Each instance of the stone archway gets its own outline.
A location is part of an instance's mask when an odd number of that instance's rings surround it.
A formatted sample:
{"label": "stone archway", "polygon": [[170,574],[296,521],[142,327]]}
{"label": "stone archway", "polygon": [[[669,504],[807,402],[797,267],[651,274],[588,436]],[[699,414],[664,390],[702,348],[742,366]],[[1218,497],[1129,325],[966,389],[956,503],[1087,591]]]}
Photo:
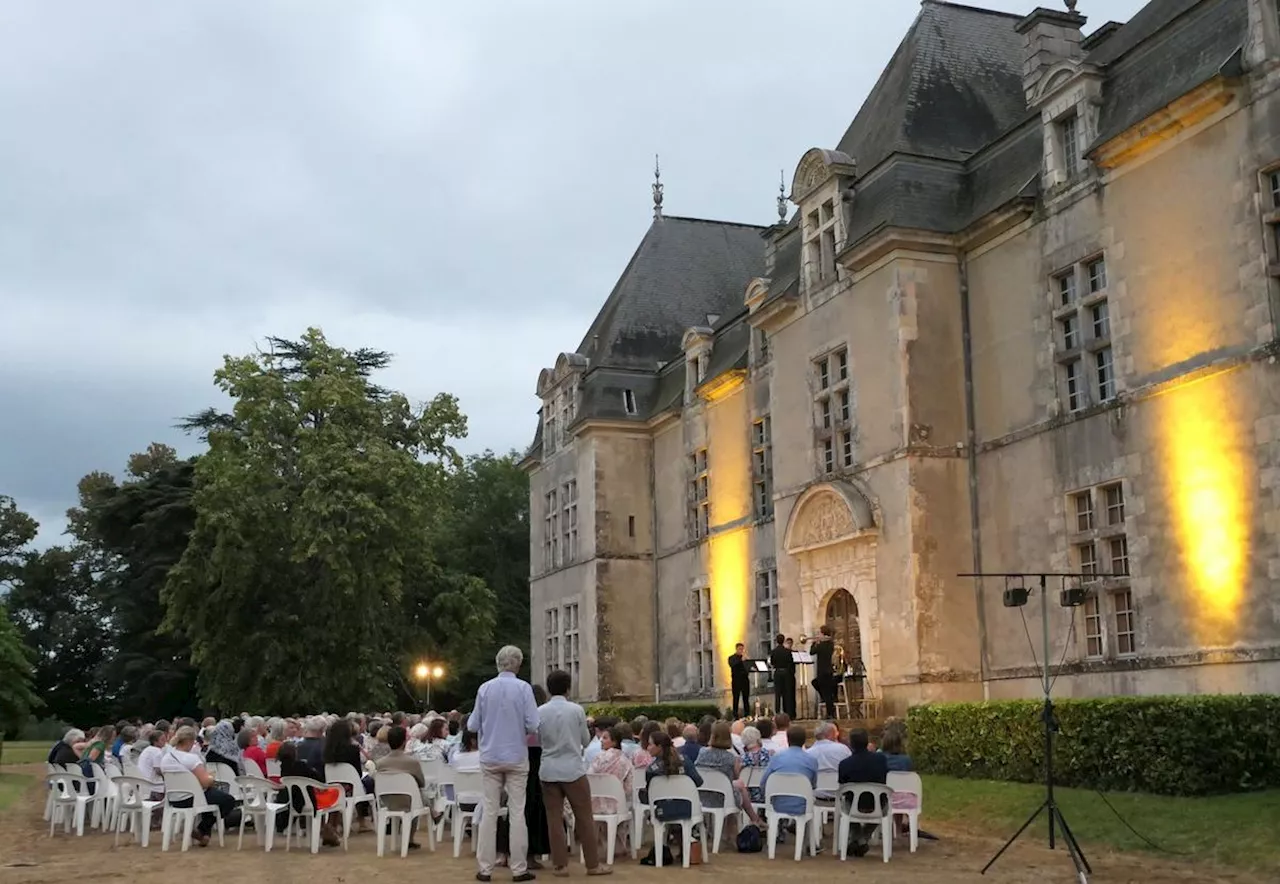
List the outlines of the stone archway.
{"label": "stone archway", "polygon": [[[798,593],[803,616],[802,627],[805,634],[814,635],[821,624],[830,623],[837,630],[836,642],[845,644],[846,661],[856,669],[859,659],[872,692],[880,677],[879,632],[879,611],[876,578],[876,564],[878,511],[868,495],[855,485],[840,480],[812,485],[798,498],[788,520],[784,536],[784,548],[798,563],[799,580]],[[856,649],[846,645],[855,641]]]}
{"label": "stone archway", "polygon": [[[857,601],[848,590],[841,588],[831,594],[826,603],[823,620],[831,629],[836,649],[835,662],[837,676],[843,677],[846,672],[857,674],[864,669],[861,629]],[[861,699],[863,682],[860,677],[848,683],[853,695],[850,699]]]}

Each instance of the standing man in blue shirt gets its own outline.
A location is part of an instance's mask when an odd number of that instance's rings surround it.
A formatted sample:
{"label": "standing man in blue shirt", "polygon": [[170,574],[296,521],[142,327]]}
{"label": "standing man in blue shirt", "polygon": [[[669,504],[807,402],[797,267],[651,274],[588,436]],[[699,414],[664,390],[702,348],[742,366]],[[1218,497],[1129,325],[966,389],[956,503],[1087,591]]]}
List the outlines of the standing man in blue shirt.
{"label": "standing man in blue shirt", "polygon": [[528,869],[528,832],[524,814],[529,770],[529,735],[537,733],[539,722],[537,707],[531,686],[516,676],[523,662],[522,650],[514,646],[504,646],[495,657],[498,675],[480,686],[467,728],[479,736],[479,761],[483,777],[483,808],[477,845],[478,881],[489,882],[496,859],[497,820],[503,792],[507,794],[510,838],[509,865],[515,882],[533,881],[535,877]]}

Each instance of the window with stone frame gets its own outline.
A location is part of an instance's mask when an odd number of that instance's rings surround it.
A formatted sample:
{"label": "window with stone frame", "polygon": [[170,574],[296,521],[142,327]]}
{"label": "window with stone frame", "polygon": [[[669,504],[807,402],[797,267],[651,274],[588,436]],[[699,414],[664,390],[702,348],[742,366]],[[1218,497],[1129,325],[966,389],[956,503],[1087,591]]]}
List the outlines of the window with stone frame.
{"label": "window with stone frame", "polygon": [[1072,492],[1067,499],[1069,542],[1072,552],[1072,568],[1082,574],[1088,595],[1081,609],[1083,622],[1083,656],[1087,659],[1125,658],[1137,655],[1136,619],[1130,581],[1125,484],[1119,479]]}
{"label": "window with stone frame", "polygon": [[836,261],[835,263],[837,204],[834,197],[824,201],[815,209],[808,213],[804,227],[805,249],[810,284],[814,285],[827,282],[836,278]]}
{"label": "window with stone frame", "polygon": [[577,483],[576,479],[566,482],[561,488],[562,496],[562,556],[564,564],[568,565],[577,560],[578,552],[577,499]]}
{"label": "window with stone frame", "polygon": [[557,492],[553,490],[546,493],[544,499],[544,564],[545,570],[551,570],[558,566],[558,538],[559,514],[557,500]]}
{"label": "window with stone frame", "polygon": [[1055,329],[1054,346],[1059,375],[1061,403],[1067,413],[1074,413],[1115,400],[1117,394],[1116,373],[1112,344],[1112,327],[1108,292],[1107,269],[1104,256],[1096,256],[1054,274],[1051,279]]}
{"label": "window with stone frame", "polygon": [[815,391],[815,418],[817,430],[817,459],[820,473],[829,474],[854,465],[856,455],[853,422],[853,408],[847,347],[840,347],[814,361]]}
{"label": "window with stone frame", "polygon": [[623,390],[623,403],[625,415],[633,415],[637,414],[637,405],[634,391],[628,388]]}
{"label": "window with stone frame", "polygon": [[551,607],[546,610],[544,615],[545,653],[545,673],[549,674],[553,671],[561,668],[560,640],[560,612],[558,607]]}
{"label": "window with stone frame", "polygon": [[753,422],[752,433],[752,442],[753,510],[756,519],[764,519],[773,516],[772,483],[772,455],[771,418],[766,413]]}
{"label": "window with stone frame", "polygon": [[558,423],[556,413],[554,397],[550,397],[544,402],[543,413],[543,450],[546,455],[557,451],[558,433]]}
{"label": "window with stone frame", "polygon": [[1280,281],[1280,164],[1262,172],[1262,194],[1263,216],[1266,233],[1266,246],[1269,276]]}
{"label": "window with stone frame", "polygon": [[710,511],[708,467],[708,453],[706,448],[699,448],[690,456],[689,505],[690,510],[689,515],[690,529],[693,540],[700,540],[708,537]]}
{"label": "window with stone frame", "polygon": [[763,328],[753,328],[752,335],[754,343],[754,355],[756,364],[763,364],[769,361],[771,353],[770,347],[771,345],[768,334]]}
{"label": "window with stone frame", "polygon": [[715,656],[711,606],[711,592],[709,587],[703,587],[692,591],[691,606],[693,617],[693,637],[694,689],[700,691],[715,689]]}
{"label": "window with stone frame", "polygon": [[777,581],[777,571],[773,568],[756,572],[756,591],[758,611],[757,626],[757,651],[761,659],[767,658],[773,646],[774,637],[780,629]]}
{"label": "window with stone frame", "polygon": [[563,629],[563,652],[564,656],[562,668],[572,676],[572,692],[575,697],[580,694],[580,679],[581,667],[580,658],[579,605],[575,603],[563,605],[561,622]]}
{"label": "window with stone frame", "polygon": [[576,416],[577,385],[575,381],[565,387],[560,394],[560,410],[559,431],[562,436],[561,440],[562,444],[567,436],[568,430]]}
{"label": "window with stone frame", "polygon": [[1079,138],[1080,134],[1080,121],[1076,112],[1072,111],[1054,122],[1057,145],[1061,159],[1063,173],[1068,179],[1076,174],[1080,169],[1081,161]]}

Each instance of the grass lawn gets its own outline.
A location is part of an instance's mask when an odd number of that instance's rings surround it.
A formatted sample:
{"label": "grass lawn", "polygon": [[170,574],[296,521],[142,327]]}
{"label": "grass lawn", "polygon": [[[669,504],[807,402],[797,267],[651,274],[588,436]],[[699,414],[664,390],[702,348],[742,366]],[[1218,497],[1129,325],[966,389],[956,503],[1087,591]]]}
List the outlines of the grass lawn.
{"label": "grass lawn", "polygon": [[[1127,793],[1109,793],[1106,798],[1133,828],[1165,851],[1261,872],[1280,872],[1280,838],[1276,837],[1275,821],[1280,819],[1280,790],[1266,792],[1203,798],[1178,798]],[[984,834],[1010,836],[1044,798],[1043,786],[925,775],[924,779],[924,816]],[[1097,845],[1124,851],[1158,852],[1125,826],[1095,791],[1063,788],[1054,790],[1061,810],[1088,857],[1090,846]],[[1021,838],[1047,844],[1047,822],[1043,814]]]}
{"label": "grass lawn", "polygon": [[7,741],[0,746],[0,762],[5,765],[20,764],[44,763],[52,746],[53,741],[45,742],[29,742]]}
{"label": "grass lawn", "polygon": [[12,803],[23,794],[34,778],[28,774],[0,773],[0,811],[4,811]]}

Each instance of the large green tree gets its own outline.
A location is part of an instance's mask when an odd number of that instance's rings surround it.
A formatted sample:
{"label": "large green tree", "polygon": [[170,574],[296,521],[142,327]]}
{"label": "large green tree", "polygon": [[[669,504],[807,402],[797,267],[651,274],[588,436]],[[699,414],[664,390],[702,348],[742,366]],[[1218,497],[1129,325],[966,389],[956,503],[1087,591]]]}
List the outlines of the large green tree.
{"label": "large green tree", "polygon": [[160,629],[165,615],[160,595],[169,571],[180,560],[195,522],[193,495],[195,460],[179,461],[173,448],[154,442],[146,451],[130,456],[123,482],[102,481],[103,474],[91,474],[81,482],[81,506],[68,515],[76,533],[99,570],[95,591],[105,624],[111,631],[115,651],[98,670],[104,682],[112,686],[122,712],[150,719],[200,713],[194,673],[189,661],[189,644],[180,632],[162,633]]}
{"label": "large green tree", "polygon": [[207,438],[208,450],[195,465],[195,526],[180,562],[170,571],[164,592],[168,629],[189,636],[202,697],[220,708],[272,710],[369,708],[388,702],[403,679],[406,660],[421,646],[488,641],[493,597],[483,582],[448,570],[437,560],[446,476],[460,460],[449,442],[465,434],[466,423],[453,397],[442,393],[421,408],[374,383],[370,375],[390,362],[387,354],[369,350],[348,351],[331,345],[320,331],[312,328],[297,342],[271,338],[269,351],[229,358],[215,375],[217,386],[234,400],[231,413],[205,412],[188,422]]}
{"label": "large green tree", "polygon": [[491,645],[470,645],[458,659],[458,678],[446,680],[447,699],[459,702],[473,696],[480,682],[493,676],[495,647],[509,643],[521,647],[529,660],[530,613],[528,584],[529,566],[529,488],[527,475],[518,467],[520,456],[514,453],[500,456],[490,451],[468,457],[463,468],[449,475],[447,542],[442,547],[443,562],[454,571],[475,575],[489,587],[495,598],[493,637]]}
{"label": "large green tree", "polygon": [[[6,605],[0,601],[0,743],[25,723],[29,715],[43,704],[34,692],[31,653],[11,619]],[[14,578],[21,567],[24,548],[35,538],[38,526],[34,519],[18,509],[12,498],[0,494],[0,588],[11,590]]]}

